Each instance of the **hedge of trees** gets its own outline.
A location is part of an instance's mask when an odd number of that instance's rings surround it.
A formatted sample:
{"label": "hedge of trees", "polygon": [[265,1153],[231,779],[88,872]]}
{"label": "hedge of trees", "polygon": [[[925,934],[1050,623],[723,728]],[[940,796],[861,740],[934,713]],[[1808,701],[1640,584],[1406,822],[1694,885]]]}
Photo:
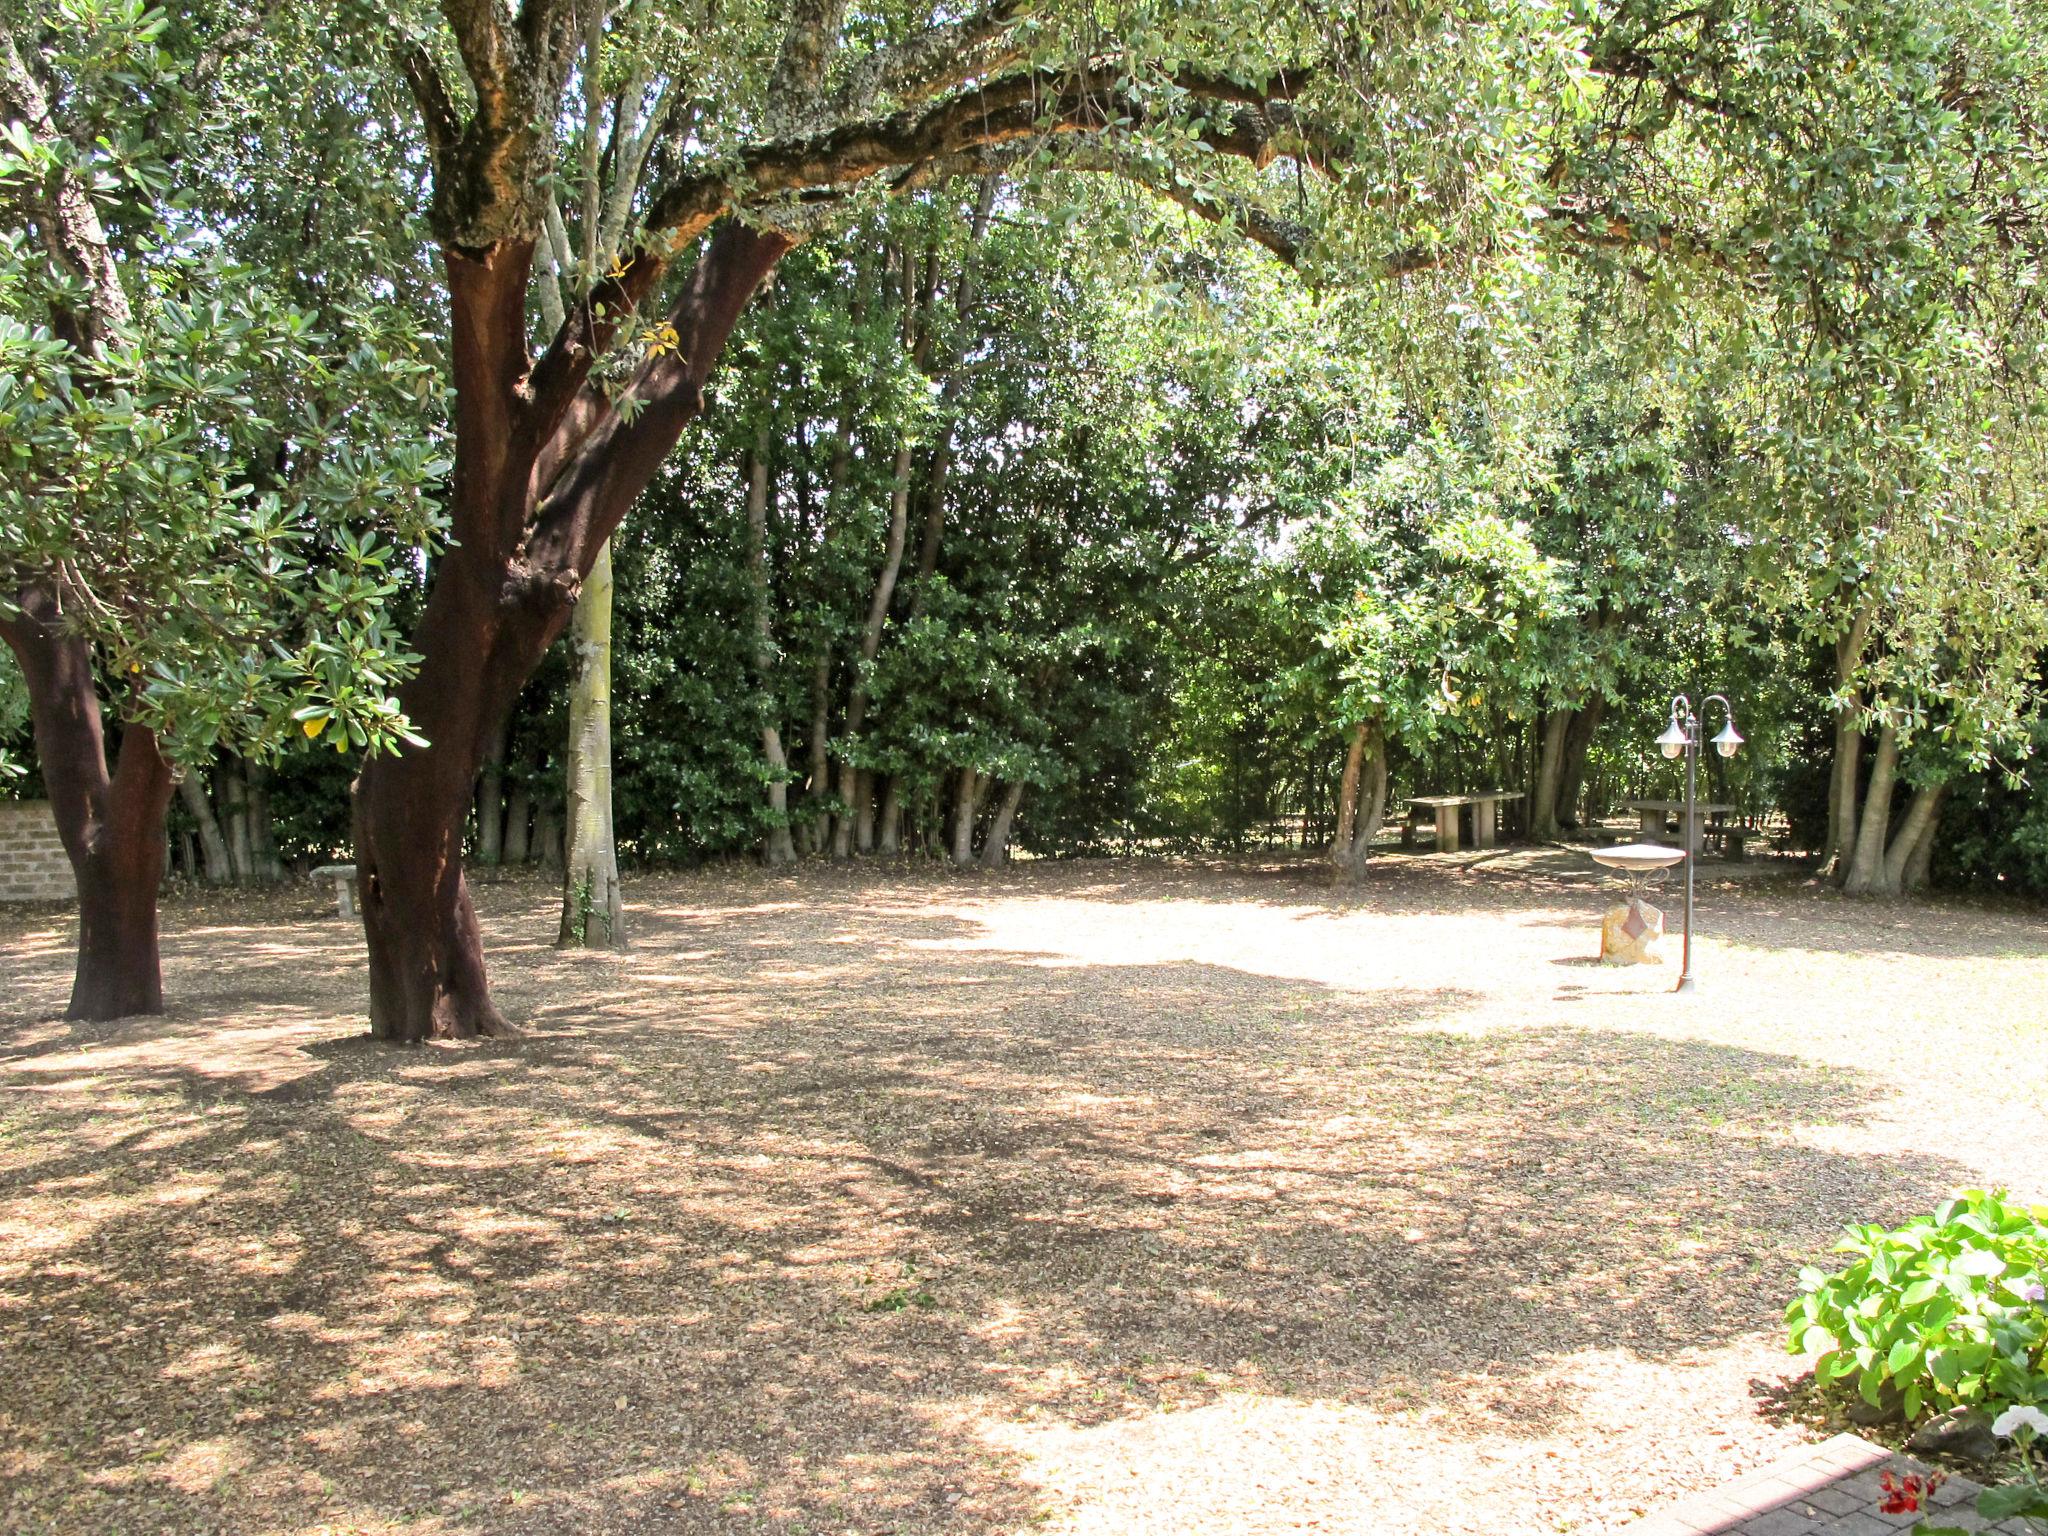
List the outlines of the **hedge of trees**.
{"label": "hedge of trees", "polygon": [[12,790],[51,798],[80,879],[79,1014],[155,1009],[157,874],[249,882],[348,855],[362,879],[375,1034],[397,1040],[498,1030],[463,870],[530,861],[563,871],[563,943],[623,942],[618,867],[702,861],[1240,848],[1288,838],[1356,879],[1400,794],[1519,788],[1529,836],[1555,838],[1671,773],[1647,748],[1675,691],[1730,693],[1753,750],[1712,768],[1715,794],[1769,812],[1851,892],[1892,894],[1928,881],[2038,891],[2048,879],[2048,815],[2029,792],[2048,643],[2041,428],[2044,36],[2026,7],[1992,2],[1429,8],[1283,17],[1234,0],[1114,9],[996,0],[985,10],[473,0],[371,7],[79,0],[0,21],[0,624],[13,662],[0,679]]}

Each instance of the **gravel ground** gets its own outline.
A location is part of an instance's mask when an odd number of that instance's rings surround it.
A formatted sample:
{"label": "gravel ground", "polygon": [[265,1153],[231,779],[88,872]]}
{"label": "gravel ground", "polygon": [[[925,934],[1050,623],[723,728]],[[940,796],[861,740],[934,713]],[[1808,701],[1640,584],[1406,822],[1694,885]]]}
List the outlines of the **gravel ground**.
{"label": "gravel ground", "polygon": [[1671,966],[1615,971],[1590,963],[1606,893],[1571,855],[1389,857],[1358,892],[1335,891],[1308,865],[1056,864],[972,877],[925,871],[722,871],[634,882],[628,956],[557,955],[550,891],[510,880],[479,893],[501,1004],[531,1031],[522,1042],[387,1051],[364,1042],[362,939],[311,891],[173,900],[166,913],[167,1018],[107,1025],[62,1024],[71,919],[49,912],[0,916],[0,1527],[37,1532],[621,1532],[1494,1533],[1603,1531],[1826,1432],[1818,1416],[1787,1411],[1775,1321],[1796,1270],[1852,1219],[1899,1219],[1973,1182],[2048,1196],[2048,938],[2038,909],[1854,903],[1772,874],[1703,888],[1698,993],[1670,996]]}

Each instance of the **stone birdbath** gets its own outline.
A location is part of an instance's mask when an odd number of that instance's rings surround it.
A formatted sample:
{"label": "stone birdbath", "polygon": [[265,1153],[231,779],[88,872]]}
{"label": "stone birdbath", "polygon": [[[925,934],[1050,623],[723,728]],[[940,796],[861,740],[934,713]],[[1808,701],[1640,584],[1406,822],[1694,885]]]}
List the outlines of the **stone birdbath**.
{"label": "stone birdbath", "polygon": [[1591,850],[1595,863],[1631,876],[1630,896],[1626,905],[1611,908],[1603,918],[1601,956],[1603,963],[1617,965],[1658,962],[1652,946],[1663,930],[1662,911],[1642,901],[1642,881],[1651,872],[1674,866],[1686,857],[1685,850],[1652,843],[1635,843]]}

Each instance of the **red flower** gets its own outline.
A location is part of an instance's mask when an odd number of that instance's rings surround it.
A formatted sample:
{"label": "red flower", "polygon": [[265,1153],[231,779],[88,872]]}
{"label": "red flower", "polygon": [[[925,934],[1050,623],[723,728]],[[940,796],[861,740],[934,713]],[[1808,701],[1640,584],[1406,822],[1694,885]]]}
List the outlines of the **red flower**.
{"label": "red flower", "polygon": [[1948,1474],[1937,1471],[1924,1477],[1917,1474],[1907,1474],[1900,1478],[1887,1470],[1881,1475],[1880,1484],[1885,1496],[1880,1506],[1882,1512],[1890,1514],[1913,1514],[1923,1509]]}

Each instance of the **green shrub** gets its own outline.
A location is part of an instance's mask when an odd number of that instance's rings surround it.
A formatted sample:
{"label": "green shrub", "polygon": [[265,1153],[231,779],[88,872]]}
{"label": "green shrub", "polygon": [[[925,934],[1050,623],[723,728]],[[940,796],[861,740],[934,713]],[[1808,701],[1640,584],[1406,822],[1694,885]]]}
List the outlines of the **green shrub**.
{"label": "green shrub", "polygon": [[1836,1249],[1855,1256],[1846,1267],[1830,1275],[1809,1266],[1801,1275],[1802,1295],[1786,1310],[1793,1353],[1820,1347],[1814,1374],[1821,1386],[1850,1380],[1865,1401],[1878,1406],[1888,1385],[1901,1396],[1906,1417],[1961,1404],[2048,1403],[2048,1305],[2044,1305],[2044,1274],[2048,1274],[2048,1207],[2009,1203],[2003,1192],[1969,1191],[1893,1231],[1869,1224],[1850,1229]]}

